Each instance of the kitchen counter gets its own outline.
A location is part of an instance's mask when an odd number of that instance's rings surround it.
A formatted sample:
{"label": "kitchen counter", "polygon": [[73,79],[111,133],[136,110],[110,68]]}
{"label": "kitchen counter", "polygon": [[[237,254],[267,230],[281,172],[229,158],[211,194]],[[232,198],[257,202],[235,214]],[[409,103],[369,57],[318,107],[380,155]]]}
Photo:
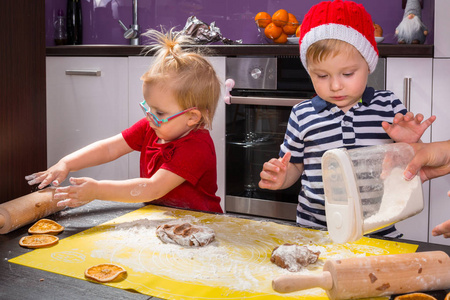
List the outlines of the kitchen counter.
{"label": "kitchen counter", "polygon": [[[143,46],[113,45],[77,45],[73,46],[63,46],[47,47],[46,52],[47,56],[136,56],[141,55],[144,48]],[[211,55],[220,56],[264,56],[299,55],[298,45],[269,45],[271,44],[264,45],[207,45],[195,46],[201,48],[206,48],[212,52]],[[434,51],[433,45],[417,45],[379,44],[378,46],[380,57],[416,57],[429,58],[433,57]]]}
{"label": "kitchen counter", "polygon": [[[141,299],[150,299],[155,300],[160,298],[151,297],[108,286],[36,269],[8,262],[8,260],[33,250],[19,247],[19,239],[27,234],[30,224],[5,235],[0,235],[0,279],[1,283],[0,294],[0,299],[31,299],[35,300],[46,299]],[[62,239],[100,224],[142,207],[142,204],[130,204],[100,201],[93,201],[87,205],[77,208],[64,210],[49,217],[67,228],[58,236]],[[428,251],[441,250],[450,255],[450,246],[440,245],[402,240],[400,241],[419,245],[418,251]],[[440,299],[447,291],[440,291],[434,296]],[[294,225],[294,222],[280,221],[274,221],[286,225]],[[240,215],[230,214],[236,217],[246,217]],[[250,218],[252,219],[263,220],[260,218]]]}

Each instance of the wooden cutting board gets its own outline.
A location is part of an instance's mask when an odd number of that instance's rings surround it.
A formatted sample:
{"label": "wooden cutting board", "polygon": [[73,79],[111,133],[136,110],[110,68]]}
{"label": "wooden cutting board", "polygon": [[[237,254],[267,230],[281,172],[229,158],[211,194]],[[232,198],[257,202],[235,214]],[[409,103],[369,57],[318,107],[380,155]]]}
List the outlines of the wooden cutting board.
{"label": "wooden cutting board", "polygon": [[[318,288],[286,294],[279,294],[272,289],[272,279],[278,276],[292,273],[278,267],[270,262],[270,256],[273,248],[284,243],[293,243],[306,246],[321,253],[319,262],[309,266],[300,272],[304,274],[321,273],[325,260],[343,258],[416,252],[417,245],[365,238],[356,242],[340,245],[334,244],[325,232],[267,222],[249,220],[223,215],[215,215],[149,205],[90,229],[61,240],[58,244],[50,248],[37,249],[10,260],[10,262],[27,266],[84,280],[84,272],[88,267],[103,263],[114,263],[123,266],[129,274],[123,281],[106,284],[114,287],[136,291],[140,293],[167,299],[240,299],[244,298],[261,299],[296,299],[303,297],[314,299],[328,299],[325,290]],[[206,225],[215,231],[216,239],[212,244],[201,248],[182,247],[174,244],[164,244],[154,235],[157,226],[173,219],[185,219],[193,223]]]}

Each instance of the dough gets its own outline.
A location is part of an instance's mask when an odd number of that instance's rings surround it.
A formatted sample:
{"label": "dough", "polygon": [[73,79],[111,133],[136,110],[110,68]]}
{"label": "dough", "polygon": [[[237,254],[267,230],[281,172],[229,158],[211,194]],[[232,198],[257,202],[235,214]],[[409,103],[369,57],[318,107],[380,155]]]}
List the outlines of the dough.
{"label": "dough", "polygon": [[215,238],[215,232],[210,228],[205,226],[199,225],[194,225],[182,220],[178,220],[163,224],[158,226],[156,230],[156,234],[163,242],[168,243],[173,243],[178,244],[184,246],[203,246],[207,245],[212,242]]}
{"label": "dough", "polygon": [[284,268],[292,272],[299,272],[302,268],[314,263],[317,262],[320,252],[314,252],[310,250],[305,246],[301,246],[287,243],[282,245],[275,248],[274,249],[271,256],[271,262],[282,268]]}

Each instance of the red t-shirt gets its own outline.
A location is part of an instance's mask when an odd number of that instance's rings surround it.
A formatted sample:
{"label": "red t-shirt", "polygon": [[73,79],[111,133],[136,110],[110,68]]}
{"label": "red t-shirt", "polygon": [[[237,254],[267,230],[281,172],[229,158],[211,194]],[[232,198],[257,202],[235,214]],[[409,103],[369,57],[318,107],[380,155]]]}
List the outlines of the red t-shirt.
{"label": "red t-shirt", "polygon": [[141,153],[140,158],[140,174],[141,178],[150,178],[158,169],[162,168],[174,173],[186,180],[183,183],[159,199],[152,201],[152,204],[158,204],[204,211],[223,213],[220,204],[220,198],[215,195],[217,191],[217,180],[216,157],[214,145],[208,130],[203,129],[193,130],[186,136],[168,143],[162,144],[158,143],[158,138],[155,132],[150,126],[147,120],[143,118],[132,126],[122,132],[123,137],[131,148]]}

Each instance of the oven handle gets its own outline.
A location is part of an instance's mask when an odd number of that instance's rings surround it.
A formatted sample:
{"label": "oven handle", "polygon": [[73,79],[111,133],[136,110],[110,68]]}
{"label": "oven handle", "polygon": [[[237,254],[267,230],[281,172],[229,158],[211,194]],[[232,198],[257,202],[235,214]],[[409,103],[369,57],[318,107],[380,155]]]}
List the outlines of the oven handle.
{"label": "oven handle", "polygon": [[277,106],[292,106],[309,99],[287,98],[282,98],[260,97],[246,97],[234,96],[230,96],[229,104],[239,104],[254,105]]}

